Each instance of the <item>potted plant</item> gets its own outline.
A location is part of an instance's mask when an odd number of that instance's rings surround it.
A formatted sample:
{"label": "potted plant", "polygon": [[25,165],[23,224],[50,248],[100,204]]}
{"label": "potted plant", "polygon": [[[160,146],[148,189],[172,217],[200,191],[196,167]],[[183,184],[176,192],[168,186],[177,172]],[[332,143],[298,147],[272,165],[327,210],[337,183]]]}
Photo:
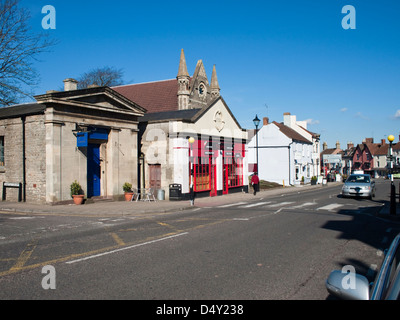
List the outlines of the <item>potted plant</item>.
{"label": "potted plant", "polygon": [[78,205],[82,204],[84,198],[83,191],[79,183],[75,180],[71,185],[70,188],[71,192],[71,196],[73,199],[75,204]]}
{"label": "potted plant", "polygon": [[317,183],[317,178],[318,177],[314,176],[311,178],[311,185],[316,185]]}
{"label": "potted plant", "polygon": [[132,190],[132,184],[131,184],[127,182],[125,182],[123,186],[124,196],[125,194],[125,200],[127,201],[131,201],[134,194]]}

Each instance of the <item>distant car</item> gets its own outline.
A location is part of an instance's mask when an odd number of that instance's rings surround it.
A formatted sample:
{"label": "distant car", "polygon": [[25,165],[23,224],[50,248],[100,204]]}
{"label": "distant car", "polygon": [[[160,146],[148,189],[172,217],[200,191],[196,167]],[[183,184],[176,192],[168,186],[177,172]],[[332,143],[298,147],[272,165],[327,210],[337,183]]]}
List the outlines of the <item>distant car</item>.
{"label": "distant car", "polygon": [[400,179],[400,173],[394,173],[393,176],[394,179]]}
{"label": "distant car", "polygon": [[354,273],[345,272],[338,270],[332,271],[327,280],[326,281],[326,288],[330,294],[338,298],[346,300],[400,300],[400,233],[393,241],[384,258],[381,266],[373,283],[371,285],[367,278],[361,275]]}
{"label": "distant car", "polygon": [[351,174],[345,182],[342,188],[341,194],[345,197],[363,197],[371,199],[375,196],[376,189],[375,186],[375,181],[371,179],[370,174]]}

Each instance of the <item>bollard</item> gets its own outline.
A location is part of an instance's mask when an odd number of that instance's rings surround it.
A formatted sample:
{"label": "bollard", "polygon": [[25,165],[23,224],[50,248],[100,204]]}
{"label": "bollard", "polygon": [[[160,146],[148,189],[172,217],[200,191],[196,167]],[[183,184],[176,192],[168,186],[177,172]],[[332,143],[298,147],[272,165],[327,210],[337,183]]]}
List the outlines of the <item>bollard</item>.
{"label": "bollard", "polygon": [[393,182],[391,184],[390,204],[390,215],[396,215],[396,198],[395,200],[396,195],[395,190],[395,186]]}

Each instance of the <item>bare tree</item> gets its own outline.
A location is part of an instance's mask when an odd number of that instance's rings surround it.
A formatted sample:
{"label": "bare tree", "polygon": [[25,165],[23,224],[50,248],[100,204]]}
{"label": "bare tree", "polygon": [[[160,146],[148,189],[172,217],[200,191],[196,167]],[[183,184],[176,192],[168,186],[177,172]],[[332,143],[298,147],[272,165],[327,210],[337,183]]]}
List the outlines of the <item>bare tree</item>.
{"label": "bare tree", "polygon": [[121,69],[117,69],[109,67],[104,67],[102,68],[97,68],[83,74],[78,80],[78,89],[82,89],[86,88],[91,85],[106,86],[118,86],[123,84],[123,72]]}
{"label": "bare tree", "polygon": [[26,9],[20,8],[18,0],[0,0],[0,106],[12,105],[19,102],[20,99],[32,96],[33,87],[38,84],[39,80],[38,74],[33,67],[33,63],[37,60],[37,55],[43,52],[48,51],[50,47],[54,45],[56,41],[49,39],[48,35],[32,33],[28,26],[28,22],[30,15]]}

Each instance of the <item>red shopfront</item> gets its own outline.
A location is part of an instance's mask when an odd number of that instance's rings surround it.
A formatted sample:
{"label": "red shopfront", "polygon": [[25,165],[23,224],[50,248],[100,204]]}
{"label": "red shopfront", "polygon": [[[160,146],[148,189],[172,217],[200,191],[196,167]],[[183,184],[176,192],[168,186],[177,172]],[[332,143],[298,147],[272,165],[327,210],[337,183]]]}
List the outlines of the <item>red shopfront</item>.
{"label": "red shopfront", "polygon": [[230,189],[242,187],[244,186],[244,174],[243,170],[245,151],[245,145],[241,143],[232,143],[234,144],[224,145],[223,150],[223,194],[228,194]]}
{"label": "red shopfront", "polygon": [[[189,168],[193,167],[191,176],[193,177],[194,192],[199,193],[209,193],[210,196],[215,196],[219,194],[228,194],[230,189],[244,187],[243,159],[245,155],[245,145],[242,143],[230,143],[222,142],[218,139],[214,140],[198,140],[193,143],[191,153]],[[222,190],[218,190],[218,176],[217,174],[219,165],[223,175],[219,175],[222,180]]]}

